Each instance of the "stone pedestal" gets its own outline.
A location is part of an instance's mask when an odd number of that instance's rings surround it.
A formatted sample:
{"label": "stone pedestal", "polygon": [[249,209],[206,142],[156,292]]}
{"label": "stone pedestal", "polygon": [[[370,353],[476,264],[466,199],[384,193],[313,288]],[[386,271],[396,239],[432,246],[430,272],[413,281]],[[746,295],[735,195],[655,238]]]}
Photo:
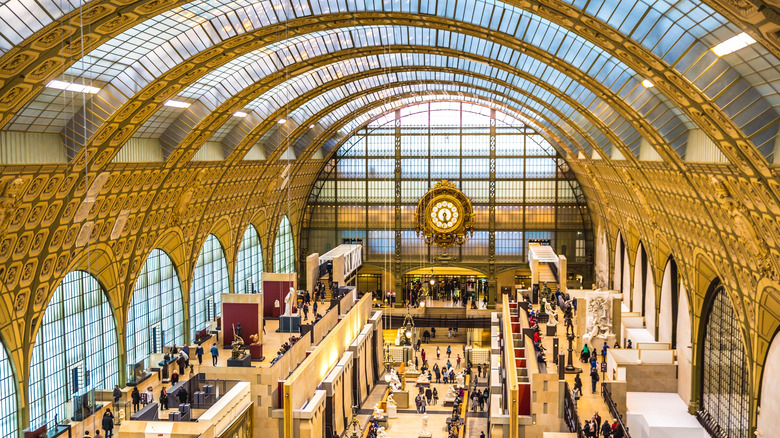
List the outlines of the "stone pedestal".
{"label": "stone pedestal", "polygon": [[396,418],[398,417],[397,410],[397,406],[388,404],[387,407],[387,414],[388,418]]}
{"label": "stone pedestal", "polygon": [[296,314],[287,316],[283,315],[279,317],[279,327],[278,332],[283,333],[298,333],[300,330],[301,320],[301,316]]}
{"label": "stone pedestal", "polygon": [[247,354],[244,354],[235,359],[231,358],[228,359],[227,364],[228,367],[251,367],[251,356]]}

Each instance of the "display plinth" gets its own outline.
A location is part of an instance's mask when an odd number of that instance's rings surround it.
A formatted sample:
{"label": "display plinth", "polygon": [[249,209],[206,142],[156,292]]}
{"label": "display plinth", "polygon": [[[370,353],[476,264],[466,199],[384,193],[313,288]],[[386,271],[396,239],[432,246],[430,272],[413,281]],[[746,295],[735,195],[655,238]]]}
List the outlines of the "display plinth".
{"label": "display plinth", "polygon": [[247,354],[244,354],[235,359],[231,358],[227,359],[227,367],[251,367],[251,356]]}
{"label": "display plinth", "polygon": [[300,331],[301,319],[301,315],[291,315],[287,316],[283,315],[279,317],[279,328],[277,331],[281,333],[297,333]]}

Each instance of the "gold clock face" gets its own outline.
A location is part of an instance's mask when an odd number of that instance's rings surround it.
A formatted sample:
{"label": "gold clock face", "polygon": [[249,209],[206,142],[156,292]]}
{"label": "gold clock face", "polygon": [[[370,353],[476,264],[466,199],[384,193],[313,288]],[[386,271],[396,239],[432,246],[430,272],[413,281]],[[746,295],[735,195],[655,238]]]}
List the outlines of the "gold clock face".
{"label": "gold clock face", "polygon": [[452,230],[458,228],[463,220],[463,209],[460,203],[454,198],[447,196],[441,196],[433,199],[430,203],[427,218],[432,227],[442,232],[447,232]]}

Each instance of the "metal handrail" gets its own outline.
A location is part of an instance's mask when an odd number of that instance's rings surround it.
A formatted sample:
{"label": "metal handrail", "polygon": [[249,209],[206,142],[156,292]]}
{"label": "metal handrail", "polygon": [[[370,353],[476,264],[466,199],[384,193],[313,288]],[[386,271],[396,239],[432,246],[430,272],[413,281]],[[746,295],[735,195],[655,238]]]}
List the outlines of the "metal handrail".
{"label": "metal handrail", "polygon": [[564,420],[570,432],[575,433],[578,438],[584,437],[584,434],[577,409],[568,382],[564,382]]}
{"label": "metal handrail", "polygon": [[619,425],[622,429],[624,433],[624,438],[630,438],[630,434],[627,426],[624,424],[622,416],[618,410],[617,406],[612,398],[611,393],[608,388],[606,383],[602,383],[601,386],[602,396],[610,412],[614,419],[617,419]]}

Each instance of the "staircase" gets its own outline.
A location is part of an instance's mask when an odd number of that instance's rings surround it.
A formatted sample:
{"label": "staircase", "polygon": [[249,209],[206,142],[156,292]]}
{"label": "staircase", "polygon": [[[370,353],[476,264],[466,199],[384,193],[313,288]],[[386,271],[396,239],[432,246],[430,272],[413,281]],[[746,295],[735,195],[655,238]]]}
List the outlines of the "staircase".
{"label": "staircase", "polygon": [[540,283],[546,283],[552,288],[551,283],[557,283],[558,280],[549,265],[545,264],[540,264],[539,269],[539,277]]}

